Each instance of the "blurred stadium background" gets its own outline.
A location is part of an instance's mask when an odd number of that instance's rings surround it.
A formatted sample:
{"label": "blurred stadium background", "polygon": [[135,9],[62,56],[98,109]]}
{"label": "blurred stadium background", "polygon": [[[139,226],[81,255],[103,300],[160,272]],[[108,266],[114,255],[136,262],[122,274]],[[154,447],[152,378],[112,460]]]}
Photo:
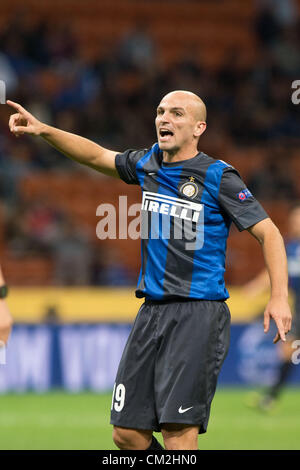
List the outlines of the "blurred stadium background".
{"label": "blurred stadium background", "polygon": [[[300,199],[300,108],[291,102],[291,83],[300,77],[300,0],[158,0],[88,0],[84,2],[73,0],[26,0],[2,0],[0,6],[0,79],[6,83],[7,98],[19,102],[40,119],[50,124],[84,136],[115,150],[147,147],[155,141],[154,117],[156,106],[163,95],[171,89],[188,89],[200,95],[208,106],[208,129],[201,140],[202,150],[237,167],[247,184],[285,235],[287,211],[292,203]],[[139,189],[111,179],[70,161],[40,140],[31,138],[15,139],[9,132],[7,124],[10,113],[8,106],[0,106],[0,257],[6,279],[11,289],[8,301],[15,323],[7,350],[7,364],[0,367],[0,449],[114,449],[109,422],[111,394],[116,368],[132,322],[141,302],[133,297],[139,266],[139,240],[98,240],[96,208],[102,203],[111,203],[118,209],[119,195],[128,195],[128,205],[139,201]],[[263,258],[257,241],[233,228],[228,245],[226,281],[231,295],[229,302],[233,321],[231,347],[220,378],[207,435],[199,437],[200,449],[299,449],[300,415],[299,385],[300,371],[295,367],[276,413],[269,416],[247,409],[244,402],[249,389],[263,387],[274,381],[280,360],[277,348],[272,345],[272,332],[265,338],[259,318],[268,294],[248,300],[240,287],[263,268]]]}

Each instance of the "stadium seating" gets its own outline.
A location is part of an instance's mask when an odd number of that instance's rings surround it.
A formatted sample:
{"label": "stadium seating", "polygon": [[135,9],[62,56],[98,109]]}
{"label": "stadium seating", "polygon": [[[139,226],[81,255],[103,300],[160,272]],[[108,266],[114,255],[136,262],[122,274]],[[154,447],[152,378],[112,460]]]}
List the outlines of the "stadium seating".
{"label": "stadium seating", "polygon": [[[120,39],[128,30],[138,23],[149,24],[149,29],[161,52],[161,63],[166,65],[173,62],[186,50],[187,46],[193,47],[199,43],[199,60],[209,67],[214,67],[219,64],[227,50],[238,47],[242,50],[247,50],[247,54],[243,54],[243,60],[250,63],[255,57],[255,41],[248,26],[253,16],[254,8],[252,2],[241,2],[237,0],[228,0],[224,2],[218,2],[218,8],[215,8],[214,2],[194,1],[191,6],[193,13],[191,21],[190,9],[186,7],[185,2],[159,2],[131,0],[102,1],[90,0],[87,4],[83,2],[74,2],[70,0],[61,1],[42,2],[35,0],[28,0],[26,13],[32,23],[42,17],[52,24],[68,24],[76,35],[80,43],[83,56],[88,57],[94,57],[100,54],[105,55]],[[18,7],[19,2],[15,0],[11,2],[1,1],[0,16],[3,24],[10,16],[13,6]],[[205,22],[200,23],[200,18],[205,18]]]}
{"label": "stadium seating", "polygon": [[[228,0],[219,3],[216,9],[214,0],[209,2],[198,0],[191,2],[192,16],[185,1],[170,1],[108,0],[83,2],[70,0],[55,0],[51,1],[27,0],[25,10],[19,8],[19,0],[2,0],[0,4],[0,29],[13,17],[12,12],[26,13],[26,21],[33,24],[44,18],[53,26],[68,25],[79,41],[79,48],[83,58],[103,57],[116,47],[124,34],[137,24],[147,25],[158,47],[160,65],[166,66],[174,62],[185,53],[188,48],[195,50],[195,57],[203,67],[216,68],[223,62],[225,52],[236,50],[242,65],[250,64],[256,59],[257,45],[255,37],[252,33],[252,26],[255,10],[254,1]],[[137,270],[139,266],[139,254],[140,242],[131,240],[98,240],[95,233],[97,222],[96,209],[101,202],[112,203],[117,209],[119,194],[128,195],[128,205],[140,200],[140,189],[127,186],[117,180],[112,184],[110,179],[97,175],[93,177],[81,170],[75,173],[37,172],[21,182],[21,191],[27,201],[46,196],[52,203],[71,215],[77,223],[86,226],[93,235],[95,245],[99,243],[102,247],[113,245],[120,255],[121,260],[131,268]],[[247,234],[238,234],[234,229],[228,243],[228,280],[233,283],[242,283],[258,271],[263,264],[262,257],[253,258],[252,254],[256,242]],[[47,284],[51,282],[52,262],[39,257],[27,258],[26,265],[32,274],[29,280],[24,267],[24,262],[7,255],[6,266],[7,276],[10,282],[17,285],[27,283]],[[264,156],[261,148],[240,149],[235,147],[227,149],[226,154],[219,157],[237,167],[244,180]],[[268,205],[270,214],[281,229],[285,232],[286,205]],[[300,171],[300,155],[294,155],[292,162],[295,178]],[[0,230],[0,247],[3,248],[3,230]],[[4,217],[0,206],[0,224]]]}

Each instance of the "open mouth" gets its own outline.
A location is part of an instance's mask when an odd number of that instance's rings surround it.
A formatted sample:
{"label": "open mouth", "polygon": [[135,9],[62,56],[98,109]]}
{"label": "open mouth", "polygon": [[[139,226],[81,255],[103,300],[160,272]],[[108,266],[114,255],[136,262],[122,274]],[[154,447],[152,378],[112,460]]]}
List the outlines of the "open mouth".
{"label": "open mouth", "polygon": [[159,131],[160,140],[162,141],[166,141],[170,139],[174,134],[173,132],[168,129],[163,129],[162,127]]}

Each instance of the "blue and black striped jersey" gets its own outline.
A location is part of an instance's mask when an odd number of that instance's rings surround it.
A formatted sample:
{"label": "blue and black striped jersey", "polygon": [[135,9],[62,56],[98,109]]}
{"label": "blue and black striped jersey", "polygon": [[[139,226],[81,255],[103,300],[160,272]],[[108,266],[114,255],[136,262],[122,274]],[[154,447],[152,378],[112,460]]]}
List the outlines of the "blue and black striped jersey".
{"label": "blue and black striped jersey", "polygon": [[164,162],[158,144],[154,144],[151,149],[139,150],[129,150],[116,156],[116,167],[120,176],[126,183],[140,185],[143,193],[141,216],[142,230],[141,235],[142,264],[135,296],[158,300],[177,298],[187,298],[213,300],[223,300],[229,297],[224,281],[226,244],[232,220],[240,231],[246,229],[269,216],[246,187],[239,174],[232,166],[220,160],[215,159],[201,152],[192,158],[183,161],[170,163]]}

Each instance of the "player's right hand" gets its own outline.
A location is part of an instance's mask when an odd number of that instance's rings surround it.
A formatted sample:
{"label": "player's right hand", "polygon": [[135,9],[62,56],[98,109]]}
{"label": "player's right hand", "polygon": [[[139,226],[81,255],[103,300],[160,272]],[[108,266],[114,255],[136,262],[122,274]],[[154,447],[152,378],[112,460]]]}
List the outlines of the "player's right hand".
{"label": "player's right hand", "polygon": [[11,132],[17,137],[24,134],[32,135],[36,135],[36,136],[40,135],[43,127],[43,124],[39,121],[19,104],[9,100],[7,100],[7,104],[13,108],[17,111],[16,113],[11,115],[9,121],[9,127]]}

